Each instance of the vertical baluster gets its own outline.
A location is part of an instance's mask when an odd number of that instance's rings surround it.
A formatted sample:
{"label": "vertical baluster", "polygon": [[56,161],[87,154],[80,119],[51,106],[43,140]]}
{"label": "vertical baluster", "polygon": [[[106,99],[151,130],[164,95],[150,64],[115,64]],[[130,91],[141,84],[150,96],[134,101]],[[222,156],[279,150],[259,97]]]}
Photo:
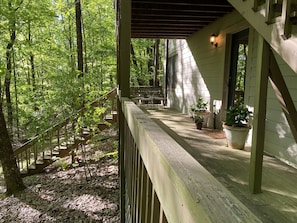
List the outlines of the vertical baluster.
{"label": "vertical baluster", "polygon": [[39,140],[36,140],[35,144],[34,142],[33,152],[34,158],[34,162],[32,163],[35,163],[35,166],[37,161],[38,155],[38,146]]}
{"label": "vertical baluster", "polygon": [[275,1],[276,0],[267,0],[266,3],[266,16],[265,20],[267,24],[271,24],[272,22],[272,21],[274,14],[274,9],[273,5]]}
{"label": "vertical baluster", "polygon": [[132,172],[131,185],[132,189],[131,204],[131,212],[132,222],[135,222],[135,210],[136,190],[136,178],[137,162],[138,152],[135,145],[134,147],[133,145],[132,162]]}
{"label": "vertical baluster", "polygon": [[259,6],[263,5],[265,2],[265,0],[254,0],[253,6],[253,10],[256,11],[258,11]]}
{"label": "vertical baluster", "polygon": [[41,136],[40,142],[40,146],[42,150],[42,159],[46,158],[45,157],[45,154],[46,150],[45,152],[46,146],[45,137],[44,136],[44,132]]}
{"label": "vertical baluster", "polygon": [[290,38],[292,29],[292,23],[290,19],[290,15],[291,11],[292,0],[283,0],[282,15],[282,20],[284,24],[284,28],[282,36],[283,39],[287,39]]}
{"label": "vertical baluster", "polygon": [[160,205],[160,218],[159,223],[168,223],[168,221],[164,213],[164,211],[162,207]]}
{"label": "vertical baluster", "polygon": [[145,181],[145,170],[146,172],[143,161],[141,159],[140,170],[140,185],[139,202],[139,215],[138,220],[139,222],[143,222],[144,203],[145,195],[144,193],[146,184]]}
{"label": "vertical baluster", "polygon": [[60,131],[59,127],[56,131],[57,135],[57,145],[60,150]]}
{"label": "vertical baluster", "polygon": [[136,177],[136,204],[135,202],[136,210],[136,214],[135,219],[136,217],[136,222],[140,222],[139,216],[140,212],[140,204],[141,188],[141,180],[142,164],[141,166],[142,161],[141,154],[138,152],[139,155],[138,156],[137,166]]}
{"label": "vertical baluster", "polygon": [[20,155],[20,161],[21,159],[20,163],[21,169],[24,169],[23,160],[23,151]]}
{"label": "vertical baluster", "polygon": [[146,182],[147,182],[145,198],[146,198],[145,205],[145,218],[144,223],[149,223],[151,218],[152,212],[152,191],[153,191],[152,187],[152,183],[150,179],[148,174],[146,174],[146,179],[147,177]]}
{"label": "vertical baluster", "polygon": [[68,130],[68,121],[67,121],[64,126],[64,135],[65,139],[66,147],[68,147],[69,140],[68,135],[69,137]]}
{"label": "vertical baluster", "polygon": [[152,189],[152,202],[151,213],[152,211],[151,216],[151,220],[150,222],[152,223],[159,222],[160,218],[160,203],[157,195],[153,187]]}
{"label": "vertical baluster", "polygon": [[53,155],[53,151],[52,136],[52,131],[48,131],[50,132],[47,132],[47,136],[49,140],[48,144],[49,144],[50,153],[50,157],[54,156]]}
{"label": "vertical baluster", "polygon": [[26,169],[28,172],[29,168],[29,163],[30,161],[28,159],[28,152],[30,155],[30,148],[25,151],[26,156],[25,154],[26,164]]}

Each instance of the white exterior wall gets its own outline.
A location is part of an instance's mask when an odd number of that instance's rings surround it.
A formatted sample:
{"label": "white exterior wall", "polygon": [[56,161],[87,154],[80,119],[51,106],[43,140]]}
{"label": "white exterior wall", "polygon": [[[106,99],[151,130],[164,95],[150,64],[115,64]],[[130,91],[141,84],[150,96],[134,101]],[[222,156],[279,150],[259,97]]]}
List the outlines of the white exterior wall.
{"label": "white exterior wall", "polygon": [[[281,108],[278,102],[274,93],[269,93],[273,91],[271,86],[269,85],[269,91],[268,104],[270,112],[269,113],[270,116],[267,115],[267,125],[268,129],[266,138],[268,148],[267,152],[271,154],[277,154],[278,157],[292,164],[297,168],[297,144],[294,139],[291,132],[289,125]],[[276,56],[281,71],[294,103],[295,109],[297,106],[297,74],[278,56]],[[290,157],[290,159],[287,158]]]}
{"label": "white exterior wall", "polygon": [[[224,80],[225,75],[228,75],[230,62],[229,59],[230,45],[228,45],[228,40],[227,35],[238,32],[249,27],[244,20],[237,12],[235,12],[226,16],[204,29],[196,33],[186,40],[171,41],[169,49],[169,57],[173,55],[177,55],[177,64],[176,69],[177,81],[176,88],[168,90],[168,98],[169,106],[187,114],[189,110],[190,105],[195,103],[200,96],[206,99],[211,106],[214,101],[222,102],[226,96],[223,92],[226,91],[227,84]],[[267,115],[265,138],[265,152],[282,160],[297,168],[297,145],[295,141],[285,117],[273,91],[270,84],[268,84]],[[255,82],[256,84],[255,72],[257,57],[257,42],[258,34],[252,29],[250,29],[249,40],[249,47],[248,64],[246,80],[245,102],[253,111],[255,92]],[[296,107],[297,105],[297,76],[281,58],[277,56],[277,60],[290,92]],[[216,48],[209,43],[209,38],[211,34],[216,32],[219,34],[218,39],[218,47]],[[251,138],[247,141],[251,143]],[[223,111],[222,117],[225,115]],[[213,123],[209,123],[211,127]]]}
{"label": "white exterior wall", "polygon": [[170,41],[169,49],[175,49],[170,52],[169,57],[175,55],[177,56],[176,73],[176,80],[175,89],[170,89],[168,104],[171,107],[173,107],[180,111],[184,113],[189,113],[190,105],[195,103],[199,97],[205,98],[205,100],[209,101],[209,94],[206,86],[199,70],[186,41],[184,40],[179,40],[174,42]]}
{"label": "white exterior wall", "polygon": [[[227,34],[232,34],[248,28],[247,22],[236,12],[234,12],[217,21],[211,25],[200,31],[195,33],[186,40],[171,40],[169,46],[169,58],[177,54],[177,60],[178,62],[176,68],[177,83],[175,89],[169,89],[168,94],[168,105],[173,108],[186,114],[190,113],[190,106],[196,103],[198,98],[202,97],[209,102],[209,109],[212,111],[215,102],[217,110],[221,109],[221,105],[223,97],[223,89],[226,88],[226,83],[224,86],[224,76],[226,72],[226,43],[227,45],[226,38]],[[209,40],[212,33],[218,34],[217,40],[218,44],[218,48],[211,45]],[[208,126],[213,127],[212,117]],[[221,125],[220,121],[216,122],[218,128]]]}

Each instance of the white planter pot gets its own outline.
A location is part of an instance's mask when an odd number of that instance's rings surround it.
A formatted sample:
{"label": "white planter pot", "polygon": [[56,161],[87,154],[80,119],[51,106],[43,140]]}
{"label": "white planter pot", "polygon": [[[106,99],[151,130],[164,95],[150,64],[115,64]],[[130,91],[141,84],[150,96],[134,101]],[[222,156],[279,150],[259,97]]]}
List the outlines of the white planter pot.
{"label": "white planter pot", "polygon": [[235,127],[231,126],[223,125],[223,127],[226,137],[227,142],[227,146],[232,148],[235,149],[244,149],[245,143],[247,139],[248,134],[250,129],[250,127]]}

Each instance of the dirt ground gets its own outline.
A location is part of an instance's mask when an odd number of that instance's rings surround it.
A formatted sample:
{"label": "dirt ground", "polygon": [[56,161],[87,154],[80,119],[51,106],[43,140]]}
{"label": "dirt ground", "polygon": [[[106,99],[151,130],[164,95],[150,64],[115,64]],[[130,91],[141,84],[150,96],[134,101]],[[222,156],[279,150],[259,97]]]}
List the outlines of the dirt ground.
{"label": "dirt ground", "polygon": [[[4,199],[0,199],[0,223],[37,223],[41,222],[74,223],[83,223],[100,222],[113,223],[120,222],[119,217],[119,192],[118,169],[116,148],[117,142],[116,132],[112,131],[103,136],[98,136],[91,140],[85,147],[81,148],[77,151],[77,162],[72,166],[70,158],[62,159],[57,161],[46,169],[44,173],[24,178],[24,182],[27,187],[20,195],[8,197]],[[4,181],[0,179],[0,194],[5,192]]]}

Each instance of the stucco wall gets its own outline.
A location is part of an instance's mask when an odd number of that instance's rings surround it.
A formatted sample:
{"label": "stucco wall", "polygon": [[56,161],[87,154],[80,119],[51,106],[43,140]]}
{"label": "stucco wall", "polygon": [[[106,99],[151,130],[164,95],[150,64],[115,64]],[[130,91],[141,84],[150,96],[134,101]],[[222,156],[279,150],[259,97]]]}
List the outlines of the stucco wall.
{"label": "stucco wall", "polygon": [[[200,95],[210,103],[210,110],[215,102],[221,110],[220,117],[224,119],[224,107],[219,107],[221,104],[226,102],[227,77],[229,72],[229,58],[230,46],[229,35],[240,31],[248,27],[246,21],[236,12],[226,16],[204,29],[195,33],[191,37],[186,40],[181,40],[171,41],[169,47],[169,57],[176,54],[176,83],[175,88],[168,91],[169,106],[187,114],[189,110],[190,105],[195,103]],[[289,126],[273,91],[270,84],[268,84],[267,115],[265,138],[265,152],[274,156],[288,163],[293,166],[297,167],[297,145],[293,137]],[[246,78],[245,102],[253,111],[254,103],[256,78],[255,73],[257,58],[257,43],[258,35],[251,27],[249,37],[249,49],[247,75]],[[297,105],[297,74],[292,71],[279,56],[277,60],[296,107]],[[209,38],[212,33],[218,33],[218,47],[216,48],[209,43]],[[213,123],[209,122],[210,127],[213,127]],[[217,120],[217,125],[220,125],[220,120]],[[248,142],[251,143],[251,136]]]}

